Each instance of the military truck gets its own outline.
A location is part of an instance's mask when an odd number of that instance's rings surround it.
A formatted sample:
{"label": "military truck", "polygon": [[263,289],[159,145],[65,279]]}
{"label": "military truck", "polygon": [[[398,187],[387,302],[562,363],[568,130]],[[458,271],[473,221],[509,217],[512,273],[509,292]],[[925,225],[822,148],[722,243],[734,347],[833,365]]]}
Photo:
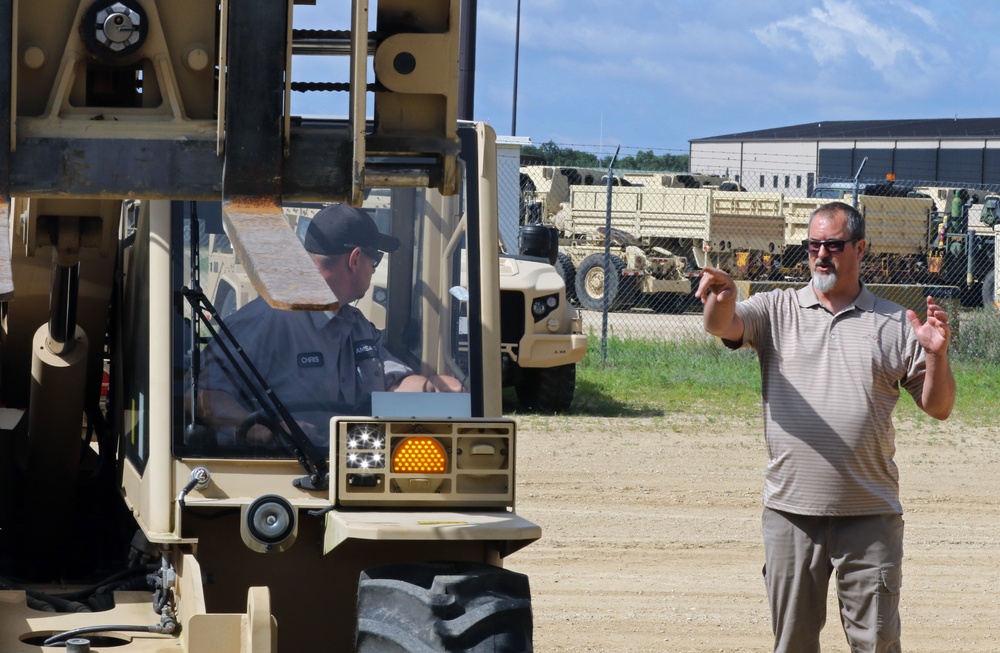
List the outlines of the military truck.
{"label": "military truck", "polygon": [[[916,283],[938,284],[948,287],[963,304],[971,306],[983,305],[992,306],[995,301],[995,240],[994,227],[998,220],[995,207],[999,198],[980,189],[951,186],[913,186],[897,183],[891,179],[882,183],[860,183],[834,182],[818,184],[813,196],[842,199],[850,203],[855,192],[864,207],[866,197],[878,197],[926,199],[931,201],[927,228],[922,233],[918,220],[910,219],[907,224],[897,210],[895,230],[883,234],[883,241],[896,241],[896,250],[904,243],[910,244],[906,251],[899,251],[891,264],[882,264],[880,275],[871,275],[895,284]],[[898,207],[896,200],[879,200]]]}
{"label": "military truck", "polygon": [[[553,214],[544,214],[543,220],[558,230],[565,275],[576,277],[577,298],[585,308],[602,309],[606,289],[611,310],[624,309],[655,297],[674,298],[673,307],[684,307],[684,283],[706,264],[728,269],[736,279],[754,281],[799,281],[808,278],[808,259],[801,246],[810,214],[821,204],[836,199],[854,203],[854,184],[828,184],[830,192],[821,197],[798,198],[776,193],[744,193],[723,179],[625,174],[622,179],[628,184],[611,187],[611,227],[610,276],[606,278],[604,250],[608,196],[607,187],[571,185],[569,199]],[[953,297],[966,305],[994,305],[994,226],[996,197],[980,204],[975,192],[968,189],[906,186],[892,182],[858,184],[857,207],[866,215],[868,251],[860,272],[867,283],[920,287],[939,295]],[[964,208],[958,218],[952,218],[952,199],[959,194]]]}
{"label": "military truck", "polygon": [[[782,196],[778,194],[752,195],[740,191],[658,185],[648,186],[613,187],[611,195],[611,275],[606,278],[603,267],[608,195],[606,188],[578,186],[571,188],[570,199],[551,220],[561,235],[560,248],[570,259],[575,269],[577,298],[584,307],[600,311],[606,289],[612,311],[645,302],[658,310],[681,311],[690,303],[697,269],[707,265],[745,269],[746,273],[761,274],[772,268],[784,243],[784,227],[782,219]],[[754,259],[741,257],[741,252],[759,252],[764,254]],[[749,271],[750,266],[760,267],[763,271]]]}
{"label": "military truck", "polygon": [[513,386],[521,408],[550,412],[562,412],[568,410],[576,394],[576,367],[586,354],[587,336],[583,334],[582,316],[569,301],[564,280],[550,261],[533,256],[502,253],[500,257],[501,359],[503,386]]}
{"label": "military truck", "polygon": [[[612,178],[612,225],[609,233],[606,224],[607,202],[607,171],[545,166],[522,166],[526,219],[531,222],[555,226],[559,235],[559,254],[556,264],[567,283],[575,292],[572,297],[585,309],[603,310],[606,290],[611,311],[637,306],[646,306],[658,312],[681,312],[693,303],[694,278],[704,239],[697,237],[703,229],[696,224],[667,224],[681,214],[694,210],[704,214],[706,207],[690,208],[691,202],[700,202],[706,191],[737,192],[743,189],[734,181],[715,175],[688,173],[657,173],[629,172]],[[672,218],[666,215],[671,209],[653,208],[656,194],[663,192],[683,203]],[[606,272],[604,252],[606,239],[610,244],[609,264]],[[732,199],[722,211],[731,210]],[[661,213],[655,219],[649,211]],[[716,223],[724,219],[720,214]]]}
{"label": "military truck", "polygon": [[528,165],[520,167],[520,185],[522,214],[521,224],[536,224],[542,222],[543,217],[553,215],[559,211],[563,203],[568,200],[571,186],[580,185],[590,186],[602,184],[607,171],[596,168],[564,167],[543,165]]}
{"label": "military truck", "polygon": [[[5,102],[0,102],[0,227],[0,295],[3,317],[0,332],[0,648],[16,653],[51,650],[266,652],[299,650],[414,651],[531,651],[531,603],[527,577],[503,568],[503,558],[540,537],[540,528],[515,513],[517,425],[500,412],[499,268],[492,128],[456,120],[460,0],[384,0],[371,6],[372,35],[367,1],[354,3],[345,30],[294,32],[294,3],[275,0],[55,0],[43,3],[8,0],[0,19],[8,40],[0,52]],[[360,206],[367,188],[391,188],[388,231],[403,244],[386,261],[385,348],[415,371],[457,378],[462,391],[433,393],[373,392],[354,403],[297,405],[301,398],[279,395],[201,286],[205,263],[202,234],[227,235],[262,303],[302,316],[338,309],[338,300],[290,229],[281,205],[290,202],[347,202]],[[293,117],[287,97],[301,87],[289,62],[302,52],[348,59],[349,79],[307,84],[346,96],[347,119]],[[224,352],[251,411],[232,429],[217,429],[205,422],[202,371],[207,352]],[[267,443],[245,437],[251,427],[271,432]],[[328,417],[305,422],[298,417],[305,409]]]}
{"label": "military truck", "polygon": [[[509,138],[502,156],[498,156],[498,208],[501,238],[501,302],[504,319],[501,325],[503,384],[514,387],[521,407],[549,412],[561,412],[569,408],[576,390],[576,366],[585,356],[587,343],[580,313],[570,302],[573,293],[572,280],[565,277],[557,241],[547,229],[532,234],[533,225],[525,225],[522,193],[526,177],[520,166],[520,143]],[[551,190],[551,181],[540,177],[538,183]],[[593,174],[589,173],[582,181],[592,181]]]}
{"label": "military truck", "polygon": [[[862,278],[869,283],[910,284],[934,283],[935,279],[928,271],[927,260],[933,205],[928,198],[883,196],[862,194],[858,199],[858,208],[866,217],[866,239],[868,247],[861,269]],[[813,200],[790,200],[786,214],[786,237],[784,263],[786,267],[800,263],[800,270],[807,257],[799,244],[808,237],[808,217],[817,207],[828,199]]]}
{"label": "military truck", "polygon": [[[965,306],[993,305],[995,300],[995,240],[994,227],[998,221],[996,208],[999,198],[979,189],[950,186],[912,186],[889,180],[885,182],[858,184],[858,206],[869,218],[869,255],[863,263],[862,274],[866,280],[875,283],[932,285],[938,293],[950,293]],[[796,221],[801,225],[789,239],[790,243],[805,233],[800,214]],[[844,201],[851,202],[852,193],[845,191]]]}
{"label": "military truck", "polygon": [[971,188],[932,186],[919,186],[914,190],[928,196],[934,203],[934,211],[929,264],[948,283],[962,288],[963,303],[974,305],[981,301],[983,306],[992,307],[996,302],[995,275],[996,238],[995,229],[1000,222],[1000,196],[982,190]]}

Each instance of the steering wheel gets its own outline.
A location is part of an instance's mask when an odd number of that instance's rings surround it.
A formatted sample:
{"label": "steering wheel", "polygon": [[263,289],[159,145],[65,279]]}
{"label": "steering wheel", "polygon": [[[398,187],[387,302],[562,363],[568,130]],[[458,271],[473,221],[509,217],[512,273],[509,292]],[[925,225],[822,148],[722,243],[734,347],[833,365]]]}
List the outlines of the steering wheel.
{"label": "steering wheel", "polygon": [[245,447],[248,445],[247,438],[248,433],[251,428],[259,424],[266,426],[271,435],[277,440],[279,439],[278,431],[282,429],[269,417],[265,411],[259,410],[249,413],[237,426],[234,433],[235,443],[238,447]]}
{"label": "steering wheel", "polygon": [[[316,412],[343,415],[351,415],[370,414],[370,398],[360,404],[354,405],[334,401],[316,402],[302,402],[285,405],[288,413],[303,412]],[[235,430],[234,436],[236,447],[248,447],[247,436],[251,428],[259,424],[266,427],[276,442],[280,442],[284,429],[269,416],[266,411],[258,410],[250,413],[240,421]]]}

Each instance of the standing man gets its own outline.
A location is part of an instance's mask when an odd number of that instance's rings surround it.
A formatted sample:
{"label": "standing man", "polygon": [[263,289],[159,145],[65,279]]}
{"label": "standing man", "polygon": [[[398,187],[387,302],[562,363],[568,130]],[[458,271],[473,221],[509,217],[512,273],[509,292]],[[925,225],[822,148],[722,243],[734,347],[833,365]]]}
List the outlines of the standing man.
{"label": "standing man", "polygon": [[864,217],[849,204],[834,202],[816,208],[810,219],[804,247],[808,253],[812,282],[799,290],[776,290],[736,303],[737,287],[726,271],[705,267],[696,295],[704,304],[704,328],[731,348],[751,347],[757,351],[761,369],[764,430],[769,459],[765,475],[762,525],[765,553],[764,576],[771,613],[776,652],[819,652],[819,634],[825,622],[828,582],[834,570],[843,626],[853,653],[900,651],[899,593],[902,579],[903,531],[891,414],[903,387],[926,414],[943,421],[951,412],[957,390],[948,359],[950,332],[947,314],[928,296],[926,322],[904,307],[873,295],[860,280],[859,268],[866,249]]}

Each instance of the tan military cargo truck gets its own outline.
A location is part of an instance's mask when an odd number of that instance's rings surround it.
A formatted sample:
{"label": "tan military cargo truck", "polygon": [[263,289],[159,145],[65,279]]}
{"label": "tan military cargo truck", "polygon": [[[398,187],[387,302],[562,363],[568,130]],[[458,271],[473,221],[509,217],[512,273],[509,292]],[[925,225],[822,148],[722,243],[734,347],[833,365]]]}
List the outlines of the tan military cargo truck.
{"label": "tan military cargo truck", "polygon": [[[809,215],[819,206],[834,199],[852,202],[854,197],[791,197],[778,193],[747,193],[732,189],[734,184],[712,176],[643,174],[624,174],[622,183],[608,188],[594,185],[572,185],[568,200],[544,220],[558,230],[564,276],[575,277],[576,298],[584,308],[619,310],[647,304],[675,310],[687,307],[696,270],[707,265],[728,269],[736,279],[767,282],[798,281],[808,278],[807,258],[800,243],[806,238]],[[967,305],[994,304],[994,235],[996,197],[981,204],[970,201],[960,220],[951,219],[943,208],[962,189],[930,188],[907,189],[888,183],[859,185],[858,208],[866,215],[868,251],[860,273],[867,283],[918,286],[935,295],[951,297]],[[610,212],[610,247],[605,264],[605,237]]]}

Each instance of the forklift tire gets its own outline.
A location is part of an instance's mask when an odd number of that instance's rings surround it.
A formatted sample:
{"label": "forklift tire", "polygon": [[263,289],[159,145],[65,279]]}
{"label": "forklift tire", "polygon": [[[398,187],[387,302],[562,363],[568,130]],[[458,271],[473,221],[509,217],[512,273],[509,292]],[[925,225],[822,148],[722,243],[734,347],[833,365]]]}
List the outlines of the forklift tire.
{"label": "forklift tire", "polygon": [[603,298],[606,293],[608,300],[608,311],[614,311],[621,304],[627,285],[621,273],[625,268],[625,263],[616,255],[610,255],[610,263],[611,275],[606,280],[604,272],[604,255],[600,253],[594,253],[584,259],[577,270],[575,282],[577,298],[583,308],[595,311],[603,311]]}
{"label": "forklift tire", "polygon": [[982,283],[982,295],[983,307],[986,309],[996,309],[995,285],[995,270],[991,270],[984,276]]}
{"label": "forklift tire", "polygon": [[576,376],[576,364],[566,364],[547,368],[521,368],[519,381],[515,385],[515,390],[521,408],[546,413],[562,413],[569,409],[574,396]]}
{"label": "forklift tire", "polygon": [[357,609],[356,653],[528,653],[532,651],[532,620],[528,579],[525,575],[488,565],[468,562],[451,563],[393,564],[366,570],[360,575]]}

